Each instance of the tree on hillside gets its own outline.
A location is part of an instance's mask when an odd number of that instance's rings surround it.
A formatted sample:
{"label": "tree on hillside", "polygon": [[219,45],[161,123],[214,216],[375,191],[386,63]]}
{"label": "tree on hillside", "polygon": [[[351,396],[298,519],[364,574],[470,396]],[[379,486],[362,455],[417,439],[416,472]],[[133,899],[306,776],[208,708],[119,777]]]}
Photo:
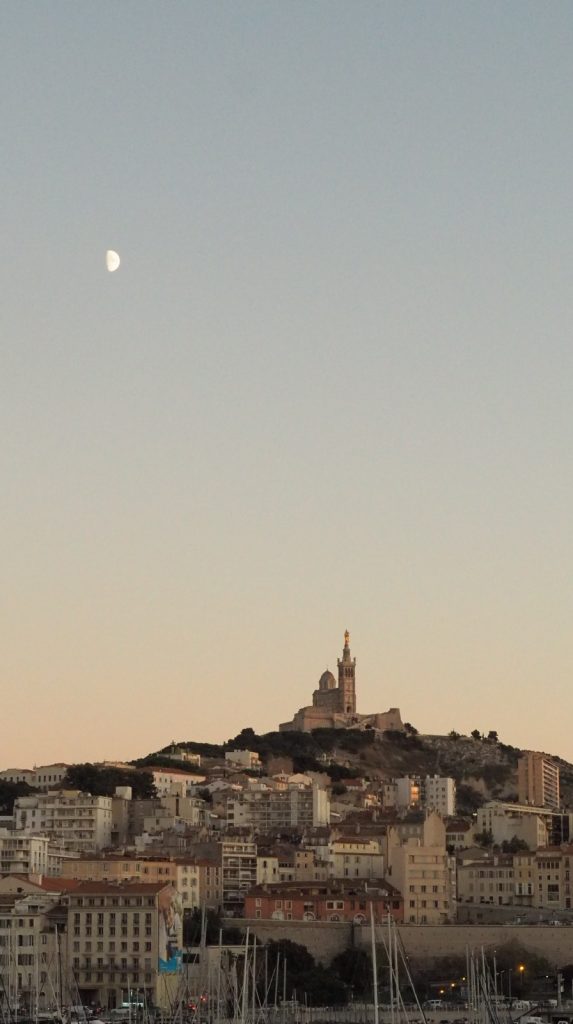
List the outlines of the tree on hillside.
{"label": "tree on hillside", "polygon": [[487,740],[491,742],[496,743],[498,742],[498,735],[497,731],[493,730],[490,730],[487,736]]}
{"label": "tree on hillside", "polygon": [[482,739],[482,735],[478,729],[474,729],[470,734],[471,736],[474,740],[478,741]]}
{"label": "tree on hillside", "polygon": [[417,729],[410,723],[405,721],[404,726],[404,730],[407,734],[412,735],[417,735],[419,734]]}
{"label": "tree on hillside", "polygon": [[18,797],[28,795],[37,791],[24,782],[13,783],[8,781],[0,780],[0,813],[4,815],[10,815],[13,813],[14,803]]}
{"label": "tree on hillside", "polygon": [[485,802],[485,797],[477,790],[465,783],[459,783],[456,788],[456,809],[459,814],[474,814]]}
{"label": "tree on hillside", "polygon": [[515,835],[509,840],[503,840],[501,844],[501,852],[506,853],[515,854],[521,852],[527,851],[529,848],[527,843]]}
{"label": "tree on hillside", "polygon": [[151,772],[121,769],[112,767],[100,767],[90,763],[70,765],[62,784],[63,788],[75,789],[89,793],[94,796],[113,796],[117,786],[131,786],[134,799],[149,799],[157,796]]}
{"label": "tree on hillside", "polygon": [[476,843],[483,848],[487,848],[493,846],[494,837],[492,831],[484,829],[481,833],[476,833],[475,838]]}

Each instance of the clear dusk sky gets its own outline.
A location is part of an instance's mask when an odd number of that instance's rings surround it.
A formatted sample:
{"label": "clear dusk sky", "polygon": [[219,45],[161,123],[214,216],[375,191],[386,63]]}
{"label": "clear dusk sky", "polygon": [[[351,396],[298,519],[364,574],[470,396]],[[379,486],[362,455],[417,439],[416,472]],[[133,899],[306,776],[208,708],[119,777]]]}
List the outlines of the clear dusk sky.
{"label": "clear dusk sky", "polygon": [[[396,2],[285,0],[30,2],[6,0],[0,13],[1,195],[0,413],[1,447],[0,671],[3,720],[0,767],[142,755],[175,739],[225,740],[245,726],[268,732],[308,702],[324,667],[335,668],[347,627],[357,660],[358,710],[371,713],[395,706],[422,732],[497,730],[504,741],[572,757],[573,598],[573,6],[568,2]],[[120,252],[121,268],[109,275],[103,262],[108,247]]]}

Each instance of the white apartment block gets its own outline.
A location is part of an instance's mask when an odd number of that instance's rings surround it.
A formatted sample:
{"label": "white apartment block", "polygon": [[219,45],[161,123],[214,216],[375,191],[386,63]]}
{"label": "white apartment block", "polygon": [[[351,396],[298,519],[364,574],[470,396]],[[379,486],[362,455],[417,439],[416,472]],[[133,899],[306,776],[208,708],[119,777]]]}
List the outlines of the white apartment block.
{"label": "white apartment block", "polygon": [[167,769],[159,767],[149,767],[142,770],[152,775],[157,794],[161,798],[171,795],[179,795],[186,796],[192,794],[192,787],[205,781],[206,776],[199,774],[191,774],[180,769]]}
{"label": "white apartment block", "polygon": [[256,885],[257,873],[257,846],[255,842],[224,839],[220,844],[221,861],[222,901],[224,912],[232,916],[241,916],[244,905],[245,893]]}
{"label": "white apartment block", "polygon": [[112,797],[95,796],[77,791],[63,791],[16,798],[14,808],[15,830],[28,830],[35,833],[44,833],[55,843],[67,850],[74,850],[80,852],[91,852],[110,846],[112,826]]}
{"label": "white apartment block", "polygon": [[242,769],[257,770],[261,767],[261,763],[259,754],[255,752],[247,750],[233,750],[225,752],[225,761],[228,766],[235,768]]}
{"label": "white apartment block", "polygon": [[398,810],[405,810],[419,807],[421,802],[421,787],[420,780],[416,778],[406,777],[395,779],[395,805]]}
{"label": "white apartment block", "polygon": [[531,850],[541,846],[546,846],[548,842],[548,832],[551,822],[551,813],[545,808],[519,804],[515,804],[498,801],[491,801],[477,810],[477,821],[476,828],[477,832],[491,832],[495,844],[499,845],[505,841],[509,842],[514,837],[523,840]]}
{"label": "white apartment block", "polygon": [[249,826],[259,832],[278,831],[282,829],[299,828],[324,825],[328,823],[330,818],[330,802],[326,790],[316,785],[307,785],[299,783],[290,783],[283,788],[262,788],[254,787],[232,796],[227,801],[227,826]]}
{"label": "white apartment block", "polygon": [[31,873],[42,875],[49,874],[49,851],[50,841],[47,836],[33,835],[23,831],[14,831],[6,829],[0,829],[0,875],[23,874],[27,875]]}
{"label": "white apartment block", "polygon": [[455,814],[456,798],[456,788],[454,778],[435,776],[426,776],[423,785],[423,805],[427,811],[435,811],[443,817],[451,817]]}

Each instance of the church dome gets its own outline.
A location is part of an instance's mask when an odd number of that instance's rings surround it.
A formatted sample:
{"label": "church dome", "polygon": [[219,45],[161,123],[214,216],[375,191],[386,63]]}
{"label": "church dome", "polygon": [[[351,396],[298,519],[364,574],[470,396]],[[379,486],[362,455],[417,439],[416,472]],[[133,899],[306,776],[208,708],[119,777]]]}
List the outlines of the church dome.
{"label": "church dome", "polygon": [[319,690],[328,690],[336,688],[336,682],[335,678],[332,673],[327,669],[320,678],[319,683]]}

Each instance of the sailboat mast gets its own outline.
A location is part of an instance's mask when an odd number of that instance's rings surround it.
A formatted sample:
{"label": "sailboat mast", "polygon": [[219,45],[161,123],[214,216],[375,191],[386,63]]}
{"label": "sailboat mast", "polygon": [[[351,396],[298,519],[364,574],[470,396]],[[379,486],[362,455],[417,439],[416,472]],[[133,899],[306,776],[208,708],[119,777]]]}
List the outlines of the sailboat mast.
{"label": "sailboat mast", "polygon": [[373,989],[374,1011],[374,1024],[379,1024],[378,988],[377,962],[375,937],[374,914],[373,903],[371,900],[370,907],[371,931],[371,945],[372,955],[373,977]]}

